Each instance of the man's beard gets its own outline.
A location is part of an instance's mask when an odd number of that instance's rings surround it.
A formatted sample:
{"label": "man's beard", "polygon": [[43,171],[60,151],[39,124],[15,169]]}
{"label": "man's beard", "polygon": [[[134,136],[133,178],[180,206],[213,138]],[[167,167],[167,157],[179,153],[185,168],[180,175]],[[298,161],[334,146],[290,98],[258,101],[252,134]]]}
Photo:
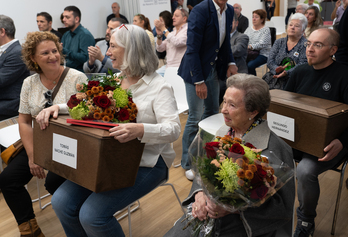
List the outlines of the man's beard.
{"label": "man's beard", "polygon": [[308,61],[308,65],[312,66],[313,64],[311,57],[310,59],[306,60]]}
{"label": "man's beard", "polygon": [[66,27],[66,28],[70,30],[74,28],[75,26],[75,22],[74,24]]}

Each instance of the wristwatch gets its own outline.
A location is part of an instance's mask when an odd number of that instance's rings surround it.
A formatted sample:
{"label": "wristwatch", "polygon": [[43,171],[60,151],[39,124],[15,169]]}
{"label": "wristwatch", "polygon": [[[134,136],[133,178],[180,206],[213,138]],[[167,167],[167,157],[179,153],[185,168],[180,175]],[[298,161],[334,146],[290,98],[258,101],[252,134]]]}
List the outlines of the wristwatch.
{"label": "wristwatch", "polygon": [[166,33],[167,31],[168,33],[168,29],[165,29],[163,32],[164,36]]}
{"label": "wristwatch", "polygon": [[164,35],[157,35],[157,39],[162,39],[162,36]]}

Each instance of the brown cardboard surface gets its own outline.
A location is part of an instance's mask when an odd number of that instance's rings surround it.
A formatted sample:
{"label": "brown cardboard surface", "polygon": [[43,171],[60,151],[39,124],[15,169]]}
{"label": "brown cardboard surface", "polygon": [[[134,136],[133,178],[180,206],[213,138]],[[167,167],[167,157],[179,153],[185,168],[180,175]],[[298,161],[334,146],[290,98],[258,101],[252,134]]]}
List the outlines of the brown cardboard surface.
{"label": "brown cardboard surface", "polygon": [[284,139],[290,146],[301,151],[311,154],[317,157],[323,157],[325,154],[323,150],[330,142],[338,137],[348,126],[348,105],[337,102],[309,96],[280,90],[271,90],[271,105],[268,111],[295,119],[295,140],[294,142]]}
{"label": "brown cardboard surface", "polygon": [[[140,143],[140,140],[135,139],[126,143],[121,143],[109,136],[109,132],[105,130],[72,125],[66,123],[66,119],[70,116],[61,116],[57,119],[51,119],[48,128],[42,131],[34,120],[34,162],[40,166],[95,192],[99,192],[117,189],[127,187],[134,185],[145,143]],[[53,133],[59,134],[77,140],[77,170],[68,166],[52,160],[52,155]]]}

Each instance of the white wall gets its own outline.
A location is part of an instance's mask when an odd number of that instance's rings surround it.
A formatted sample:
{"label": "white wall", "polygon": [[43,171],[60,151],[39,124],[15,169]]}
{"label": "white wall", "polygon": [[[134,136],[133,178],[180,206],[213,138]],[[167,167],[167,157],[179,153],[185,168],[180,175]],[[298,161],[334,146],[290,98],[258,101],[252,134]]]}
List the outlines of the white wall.
{"label": "white wall", "polygon": [[[60,20],[60,16],[66,6],[73,5],[77,6],[80,10],[82,14],[81,19],[81,24],[88,29],[93,35],[96,38],[105,36],[106,26],[106,16],[112,13],[111,5],[115,0],[104,0],[100,1],[90,0],[60,0],[56,1],[48,0],[7,0],[5,4],[1,4],[1,14],[7,15],[13,19],[16,27],[16,37],[22,44],[27,33],[38,30],[36,22],[36,14],[42,11],[45,11],[51,14],[53,19],[53,28],[64,27]],[[122,13],[122,7],[121,9],[121,15]],[[2,2],[6,0],[1,0]]]}
{"label": "white wall", "polygon": [[[111,4],[115,1],[119,2],[121,8],[120,13],[126,16],[130,23],[132,23],[133,16],[138,13],[141,13],[140,2],[153,2],[162,6],[154,8],[153,13],[145,15],[150,19],[151,26],[153,27],[153,20],[158,18],[159,12],[168,8],[168,4],[159,4],[170,0],[102,0],[98,1],[92,0],[60,0],[56,1],[48,0],[1,0],[1,2],[6,1],[6,4],[1,4],[1,13],[10,17],[14,20],[16,28],[16,37],[23,44],[27,32],[37,31],[38,29],[36,23],[36,15],[38,12],[45,11],[51,14],[53,18],[53,28],[64,27],[64,26],[60,21],[60,16],[66,6],[71,5],[77,6],[81,11],[82,15],[81,20],[81,24],[88,29],[89,29],[95,38],[104,37],[106,28],[106,16],[112,13],[111,8]],[[259,0],[249,0],[245,1],[239,0],[228,0],[228,3],[232,5],[237,2],[242,4],[242,14],[249,18],[250,22],[252,18],[252,11],[256,9],[264,8],[264,4]],[[280,15],[286,15],[286,0],[282,1]]]}

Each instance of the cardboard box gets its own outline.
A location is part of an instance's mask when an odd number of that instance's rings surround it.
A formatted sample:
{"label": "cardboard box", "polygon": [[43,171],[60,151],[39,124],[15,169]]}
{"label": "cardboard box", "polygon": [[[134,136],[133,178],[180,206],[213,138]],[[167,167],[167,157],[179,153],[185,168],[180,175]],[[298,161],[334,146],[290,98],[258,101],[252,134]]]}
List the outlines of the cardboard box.
{"label": "cardboard box", "polygon": [[[323,157],[325,154],[323,150],[331,141],[339,137],[348,126],[348,105],[341,103],[310,96],[279,90],[271,90],[271,103],[269,111],[278,115],[281,115],[277,122],[277,119],[268,122],[269,127],[279,136],[292,147],[299,150],[313,155],[317,157]],[[294,124],[293,133],[294,140],[290,138],[292,134],[292,123],[291,119],[293,119]],[[269,118],[274,115],[268,113],[267,116]]]}
{"label": "cardboard box", "polygon": [[58,119],[50,119],[50,125],[44,130],[40,130],[39,126],[34,120],[34,162],[39,165],[94,192],[99,192],[129,187],[134,185],[144,147],[144,144],[135,139],[126,143],[121,143],[109,136],[109,132],[105,130],[72,125],[67,123],[66,120],[70,116],[59,116]]}

